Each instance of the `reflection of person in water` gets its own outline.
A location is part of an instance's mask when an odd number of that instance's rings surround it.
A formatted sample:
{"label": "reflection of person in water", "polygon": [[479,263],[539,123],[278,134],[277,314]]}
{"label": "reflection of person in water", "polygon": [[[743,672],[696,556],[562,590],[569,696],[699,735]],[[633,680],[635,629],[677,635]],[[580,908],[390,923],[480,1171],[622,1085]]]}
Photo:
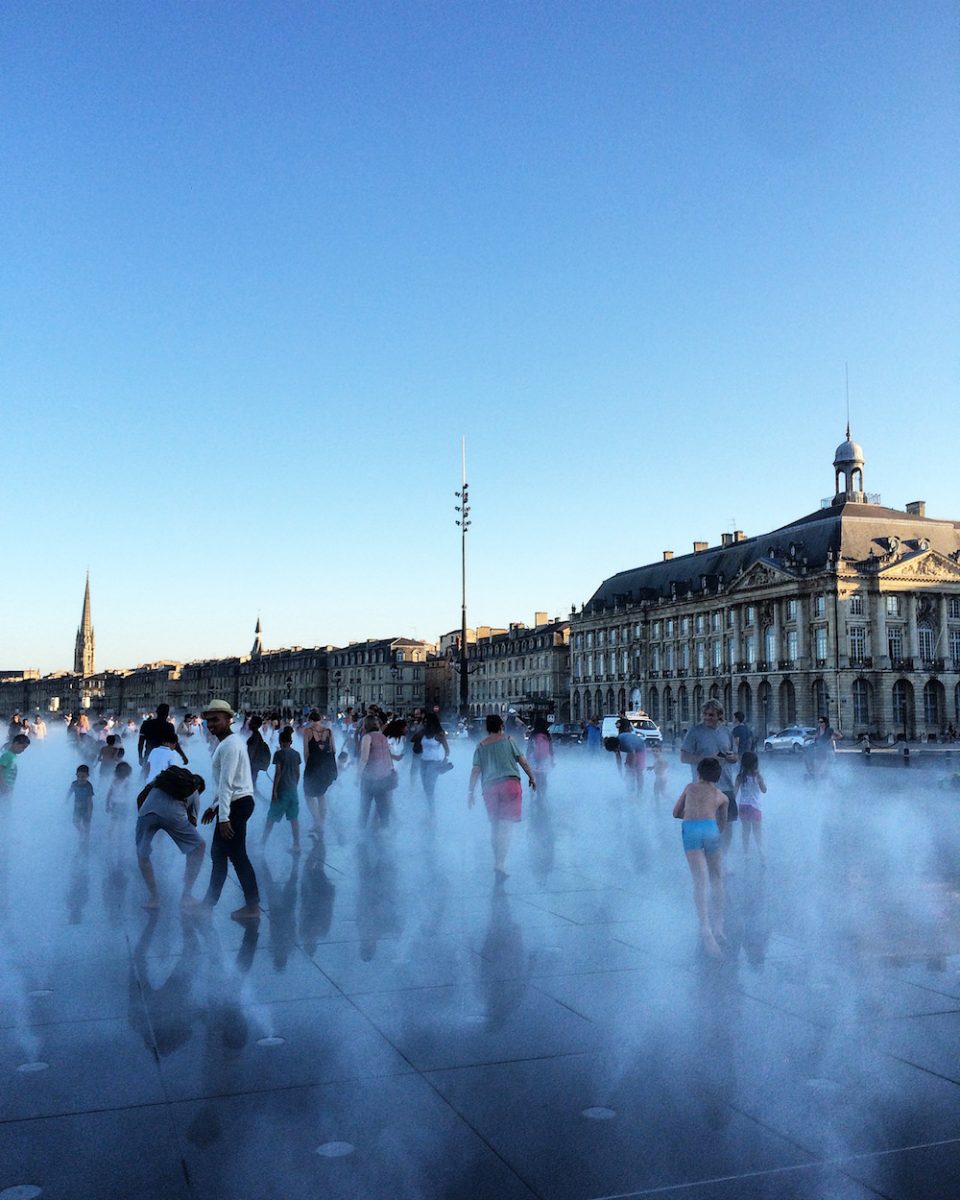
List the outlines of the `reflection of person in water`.
{"label": "reflection of person in water", "polygon": [[270,929],[270,950],[275,969],[280,971],[285,968],[296,939],[296,920],[295,911],[300,860],[294,857],[289,876],[285,883],[280,884],[275,881],[268,863],[265,858],[261,868],[261,875],[267,895],[267,912]]}
{"label": "reflection of person in water", "polygon": [[325,841],[321,838],[316,841],[305,861],[300,891],[301,895],[299,933],[304,951],[312,957],[320,940],[326,937],[331,927],[335,894],[335,887],[325,873]]}
{"label": "reflection of person in water", "polygon": [[364,961],[371,961],[376,953],[378,940],[396,935],[402,928],[397,911],[397,879],[396,864],[391,851],[382,843],[373,844],[364,840],[357,845],[357,860],[359,871],[359,887],[357,895],[357,925],[361,936],[360,955]]}
{"label": "reflection of person in water", "polygon": [[504,889],[495,887],[492,897],[489,924],[481,952],[481,984],[486,1005],[487,1031],[494,1032],[504,1027],[508,1019],[519,1007],[528,988],[528,973],[524,953],[522,929],[512,916],[509,898]]}

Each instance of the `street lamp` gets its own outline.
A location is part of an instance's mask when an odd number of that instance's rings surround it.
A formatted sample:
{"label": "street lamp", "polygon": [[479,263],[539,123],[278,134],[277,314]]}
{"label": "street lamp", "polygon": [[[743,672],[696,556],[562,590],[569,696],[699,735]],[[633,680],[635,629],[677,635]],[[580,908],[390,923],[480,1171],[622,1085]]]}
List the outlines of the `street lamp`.
{"label": "street lamp", "polygon": [[342,674],[340,670],[337,670],[334,675],[335,693],[335,704],[334,721],[339,716],[340,708]]}
{"label": "street lamp", "polygon": [[459,656],[459,715],[465,719],[468,715],[468,656],[466,590],[466,536],[471,523],[465,456],[465,436],[462,436],[461,457],[462,476],[461,491],[455,492],[455,496],[460,502],[454,510],[461,515],[455,521],[461,532],[461,572],[462,594],[460,651]]}

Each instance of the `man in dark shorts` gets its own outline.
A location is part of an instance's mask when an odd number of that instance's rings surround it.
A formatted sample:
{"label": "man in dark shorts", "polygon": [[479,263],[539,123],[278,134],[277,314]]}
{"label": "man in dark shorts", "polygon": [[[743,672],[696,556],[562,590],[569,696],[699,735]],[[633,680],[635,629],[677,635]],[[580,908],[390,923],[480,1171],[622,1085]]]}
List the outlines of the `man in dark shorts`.
{"label": "man in dark shorts", "polygon": [[732,824],[738,820],[733,767],[737,760],[737,754],[731,730],[723,724],[723,709],[718,700],[709,699],[703,705],[700,722],[692,727],[685,736],[681,748],[681,761],[692,766],[692,781],[697,782],[697,766],[703,759],[711,757],[717,758],[721,766],[721,777],[715,786],[727,796],[728,804],[726,824],[722,833],[723,847],[728,847],[732,834]]}
{"label": "man in dark shorts", "polygon": [[156,716],[146,719],[140,727],[138,743],[138,759],[146,774],[146,762],[150,752],[159,746],[171,745],[180,756],[185,766],[189,762],[180,744],[173,723],[168,719],[170,709],[168,703],[162,703],[158,706]]}
{"label": "man in dark shorts", "polygon": [[733,714],[736,723],[731,731],[739,760],[745,752],[753,751],[756,746],[756,740],[753,730],[746,722],[745,715],[742,711],[738,711]]}

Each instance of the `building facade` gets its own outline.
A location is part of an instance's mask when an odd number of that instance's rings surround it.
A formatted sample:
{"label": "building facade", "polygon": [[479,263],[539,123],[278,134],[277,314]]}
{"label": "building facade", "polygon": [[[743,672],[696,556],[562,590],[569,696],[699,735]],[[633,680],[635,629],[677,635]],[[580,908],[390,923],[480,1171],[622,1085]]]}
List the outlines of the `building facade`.
{"label": "building facade", "polygon": [[346,647],[330,649],[329,656],[330,703],[341,713],[348,707],[360,708],[374,703],[386,711],[405,713],[426,705],[426,668],[428,656],[436,649],[433,643],[400,637],[352,643]]}
{"label": "building facade", "polygon": [[626,571],[605,581],[572,621],[571,713],[574,720],[644,707],[668,734],[688,728],[707,697],[720,698],[728,714],[739,708],[762,733],[796,722],[811,726],[821,714],[844,735],[939,737],[960,719],[960,522],[927,518],[923,501],[910,502],[903,511],[884,507],[863,489],[864,456],[848,432],[834,459],[835,495],[814,512],[770,533],[748,538],[739,531],[722,535],[719,547],[695,541],[692,553]]}
{"label": "building facade", "polygon": [[469,690],[471,714],[477,716],[492,713],[506,713],[513,707],[527,716],[543,715],[558,721],[568,720],[570,707],[570,622],[557,618],[548,621],[546,612],[537,612],[532,628],[520,623],[513,624],[506,630],[479,637],[471,651],[472,657]]}

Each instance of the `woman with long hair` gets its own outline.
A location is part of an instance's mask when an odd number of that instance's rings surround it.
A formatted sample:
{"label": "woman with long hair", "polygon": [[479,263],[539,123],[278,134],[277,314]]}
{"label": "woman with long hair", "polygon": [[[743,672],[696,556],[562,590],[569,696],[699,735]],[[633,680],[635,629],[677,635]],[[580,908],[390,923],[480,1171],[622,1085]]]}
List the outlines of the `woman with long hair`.
{"label": "woman with long hair", "polygon": [[430,815],[434,814],[434,798],[437,778],[449,760],[449,745],[438,716],[434,711],[425,713],[423,724],[421,763],[421,774],[424,790],[427,798]]}
{"label": "woman with long hair", "polygon": [[549,773],[555,764],[554,750],[548,724],[544,717],[538,716],[534,721],[532,732],[527,743],[527,757],[533,770],[538,798],[542,800],[546,798]]}
{"label": "woman with long hair", "polygon": [[305,798],[314,822],[310,837],[322,838],[326,813],[326,791],[337,778],[338,773],[335,743],[332,730],[324,722],[318,710],[312,710],[303,733],[304,763],[303,782]]}
{"label": "woman with long hair", "polygon": [[360,828],[365,829],[368,823],[371,805],[375,804],[378,825],[381,830],[388,825],[391,807],[390,798],[392,790],[396,785],[397,777],[388,740],[380,728],[379,718],[372,714],[365,717],[362,724],[359,757],[360,785],[361,789]]}

